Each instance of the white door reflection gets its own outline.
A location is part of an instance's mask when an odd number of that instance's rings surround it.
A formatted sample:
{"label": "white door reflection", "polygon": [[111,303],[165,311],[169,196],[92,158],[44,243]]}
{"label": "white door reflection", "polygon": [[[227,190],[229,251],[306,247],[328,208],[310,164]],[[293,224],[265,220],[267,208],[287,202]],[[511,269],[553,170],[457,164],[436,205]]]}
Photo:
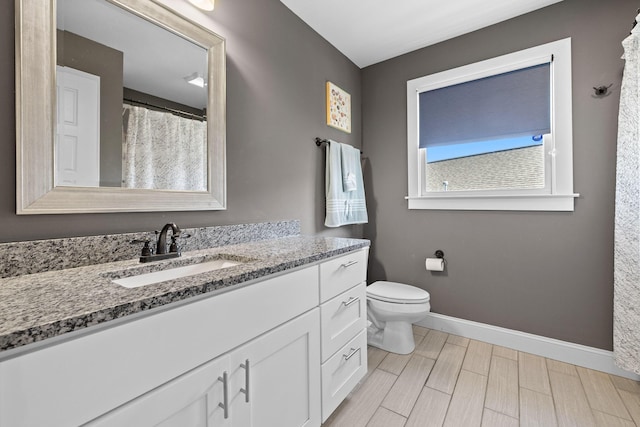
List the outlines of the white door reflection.
{"label": "white door reflection", "polygon": [[57,66],[57,73],[57,123],[56,130],[55,172],[56,186],[98,187],[100,183],[100,151],[99,147],[100,141],[100,77],[68,67]]}

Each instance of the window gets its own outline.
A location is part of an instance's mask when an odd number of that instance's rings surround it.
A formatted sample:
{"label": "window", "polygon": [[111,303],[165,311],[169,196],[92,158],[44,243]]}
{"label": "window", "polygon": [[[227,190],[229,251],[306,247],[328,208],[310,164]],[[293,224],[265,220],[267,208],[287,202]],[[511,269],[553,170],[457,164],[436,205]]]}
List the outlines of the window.
{"label": "window", "polygon": [[407,86],[408,115],[409,209],[529,210],[548,210],[573,211],[574,197],[572,177],[571,54],[570,38],[408,81]]}

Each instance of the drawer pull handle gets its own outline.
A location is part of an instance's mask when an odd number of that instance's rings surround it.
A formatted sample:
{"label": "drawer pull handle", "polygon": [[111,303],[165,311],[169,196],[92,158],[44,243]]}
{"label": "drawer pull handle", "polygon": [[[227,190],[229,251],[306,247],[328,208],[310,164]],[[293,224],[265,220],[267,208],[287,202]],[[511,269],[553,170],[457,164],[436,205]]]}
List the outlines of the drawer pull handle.
{"label": "drawer pull handle", "polygon": [[240,393],[241,392],[245,394],[245,402],[249,402],[250,397],[249,396],[250,372],[250,364],[249,359],[246,359],[245,363],[240,365],[241,368],[245,369],[245,387],[240,389]]}
{"label": "drawer pull handle", "polygon": [[224,417],[226,420],[229,416],[228,387],[228,375],[226,371],[225,370],[222,377],[218,377],[218,380],[222,382],[223,384],[223,402],[218,404],[218,406],[224,410]]}
{"label": "drawer pull handle", "polygon": [[346,307],[350,306],[351,305],[360,300],[356,297],[352,297],[347,301],[343,301],[342,304],[343,305]]}
{"label": "drawer pull handle", "polygon": [[351,348],[349,354],[343,355],[344,359],[347,360],[348,360],[353,357],[356,353],[360,351],[360,348]]}
{"label": "drawer pull handle", "polygon": [[342,268],[347,268],[354,265],[358,263],[358,261],[354,260],[352,260],[346,263],[342,264],[341,265]]}

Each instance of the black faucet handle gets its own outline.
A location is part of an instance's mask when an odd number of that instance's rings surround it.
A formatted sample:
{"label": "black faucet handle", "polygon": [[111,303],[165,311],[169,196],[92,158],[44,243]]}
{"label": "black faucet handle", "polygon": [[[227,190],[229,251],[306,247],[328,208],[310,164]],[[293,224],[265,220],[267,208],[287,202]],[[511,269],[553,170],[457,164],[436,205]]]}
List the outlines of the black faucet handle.
{"label": "black faucet handle", "polygon": [[175,234],[171,236],[171,241],[169,249],[169,252],[180,252],[180,249],[177,243],[177,239],[179,238],[183,239],[192,237],[192,235],[190,234],[185,233],[181,233],[179,234]]}
{"label": "black faucet handle", "polygon": [[179,252],[179,249],[176,240],[177,237],[172,235],[169,250],[170,254],[171,253]]}
{"label": "black faucet handle", "polygon": [[134,239],[128,242],[131,244],[143,244],[148,243],[151,241],[148,239]]}
{"label": "black faucet handle", "polygon": [[144,245],[141,251],[141,256],[149,256],[153,254],[153,250],[150,246],[150,240],[148,239],[135,239],[130,241],[130,244],[144,244]]}

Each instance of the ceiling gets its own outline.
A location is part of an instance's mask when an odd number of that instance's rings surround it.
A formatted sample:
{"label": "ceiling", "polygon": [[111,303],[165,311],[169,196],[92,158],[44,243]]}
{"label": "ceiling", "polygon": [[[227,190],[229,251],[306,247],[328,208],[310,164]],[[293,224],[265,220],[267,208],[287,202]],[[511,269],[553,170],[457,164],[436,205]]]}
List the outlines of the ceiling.
{"label": "ceiling", "polygon": [[205,89],[187,83],[185,78],[195,73],[201,76],[207,76],[207,53],[206,49],[137,16],[111,3],[99,0],[57,0],[56,20],[57,27],[89,39],[122,52],[124,56],[123,77],[125,87],[196,108],[201,109],[206,107],[207,98]]}
{"label": "ceiling", "polygon": [[298,0],[279,0],[284,4],[330,43],[361,68],[398,56],[402,54],[477,30],[558,2],[563,0],[401,0],[393,2],[386,0],[326,0],[320,1]]}

